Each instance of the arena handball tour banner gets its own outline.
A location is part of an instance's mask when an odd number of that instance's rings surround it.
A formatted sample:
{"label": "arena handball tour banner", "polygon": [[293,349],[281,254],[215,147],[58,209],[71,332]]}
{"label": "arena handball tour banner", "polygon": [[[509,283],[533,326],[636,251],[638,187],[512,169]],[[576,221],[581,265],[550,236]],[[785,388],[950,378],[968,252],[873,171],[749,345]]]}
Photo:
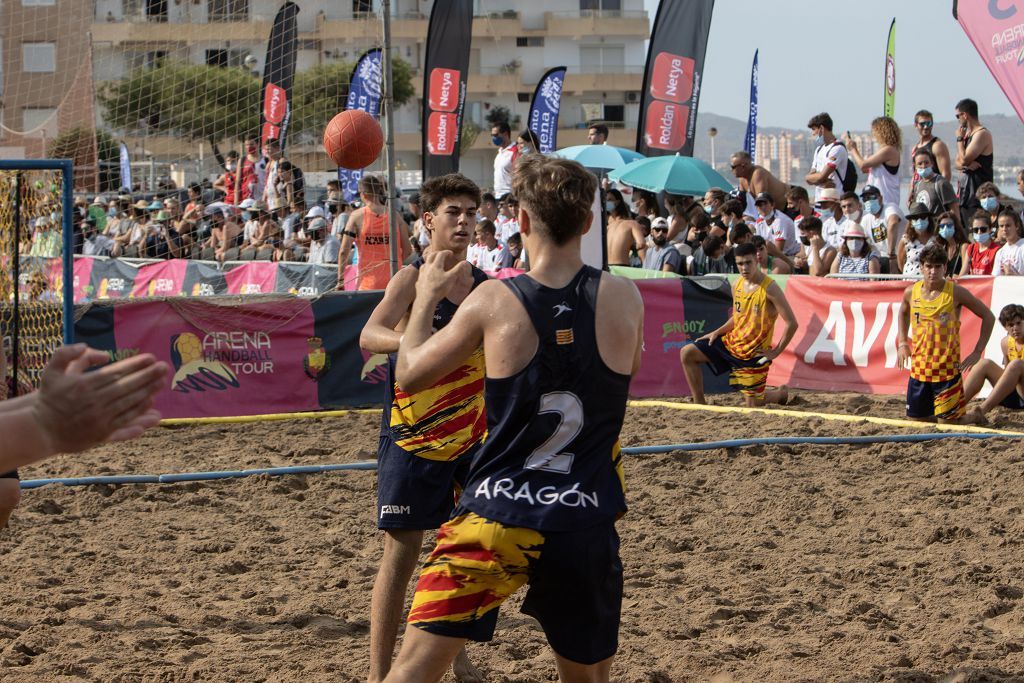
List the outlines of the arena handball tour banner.
{"label": "arena handball tour banner", "polygon": [[[376,119],[379,118],[381,97],[382,69],[382,50],[378,47],[365,52],[356,63],[351,76],[346,106],[346,110],[363,110]],[[354,202],[358,197],[358,184],[363,174],[362,170],[353,170],[339,167],[337,171],[345,202]]]}
{"label": "arena handball tour banner", "polygon": [[662,0],[659,5],[651,33],[642,93],[636,150],[647,156],[678,154],[692,157],[705,54],[711,24],[714,0]]}
{"label": "arena handball tour banner", "polygon": [[1021,68],[1021,52],[1024,41],[1021,36],[1021,26],[1024,22],[1024,7],[1019,3],[976,0],[961,2],[953,1],[953,13],[1020,118],[1024,121],[1024,72]]}
{"label": "arena handball tour banner", "polygon": [[539,81],[532,98],[528,121],[528,128],[537,135],[539,142],[538,151],[544,154],[548,154],[556,150],[557,144],[557,131],[563,85],[566,71],[566,66],[559,66],[548,70]]}
{"label": "arena handball tour banner", "polygon": [[431,11],[427,37],[423,93],[423,133],[422,146],[424,179],[459,171],[460,134],[466,91],[467,74],[469,66],[473,10],[472,0],[436,0]]}
{"label": "arena handball tour banner", "polygon": [[280,139],[282,150],[285,146],[287,129],[291,114],[292,85],[294,77],[298,45],[297,24],[298,5],[289,1],[284,4],[277,13],[271,31],[265,61],[263,78],[261,120],[261,142],[264,146],[267,140],[273,138]]}

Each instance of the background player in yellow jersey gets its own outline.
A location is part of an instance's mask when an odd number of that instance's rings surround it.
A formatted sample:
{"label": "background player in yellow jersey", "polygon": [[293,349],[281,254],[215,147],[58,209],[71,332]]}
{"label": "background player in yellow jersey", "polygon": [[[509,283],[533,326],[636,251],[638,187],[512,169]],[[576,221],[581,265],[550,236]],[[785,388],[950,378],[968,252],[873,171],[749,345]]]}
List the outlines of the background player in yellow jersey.
{"label": "background player in yellow jersey", "polygon": [[[763,271],[758,262],[756,246],[749,243],[736,246],[735,262],[741,276],[734,285],[732,315],[724,325],[683,348],[680,353],[681,361],[695,403],[705,403],[701,365],[708,364],[715,375],[730,372],[730,383],[744,395],[747,406],[761,406],[767,402],[784,403],[788,400],[788,389],[784,386],[767,391],[766,382],[771,363],[788,345],[798,329],[797,320],[780,287]],[[779,315],[787,325],[778,345],[772,346],[775,324]]]}
{"label": "background player in yellow jersey", "polygon": [[[995,319],[991,311],[966,289],[945,278],[948,259],[945,247],[931,243],[919,254],[923,279],[906,288],[900,310],[898,341],[898,366],[902,369],[910,362],[910,376],[907,392],[907,415],[910,419],[930,422],[971,423],[984,421],[984,416],[974,411],[967,415],[962,372],[978,363],[994,327]],[[970,355],[961,360],[960,323],[959,309],[965,306],[982,320],[982,329],[977,345]],[[912,329],[912,340],[907,336]]]}
{"label": "background player in yellow jersey", "polygon": [[1002,309],[999,316],[999,321],[1008,334],[1000,341],[1004,366],[988,359],[982,359],[971,370],[964,383],[965,398],[968,402],[979,393],[986,380],[994,386],[990,394],[974,411],[978,411],[982,415],[999,405],[1016,410],[1024,410],[1024,306],[1017,304],[1009,304]]}
{"label": "background player in yellow jersey", "polygon": [[[390,668],[407,587],[419,557],[425,530],[436,529],[450,517],[457,492],[462,488],[472,459],[487,428],[483,402],[483,353],[479,348],[450,371],[416,392],[406,392],[394,384],[394,357],[389,358],[388,400],[383,411],[378,462],[377,526],[384,531],[384,551],[371,597],[370,660],[370,682],[383,680]],[[450,174],[426,180],[419,192],[425,230],[429,231],[432,250],[446,250],[449,266],[465,261],[480,200],[480,189],[462,174]],[[371,353],[397,353],[415,296],[421,260],[401,270],[388,284],[383,299],[372,313],[360,336],[361,347]],[[435,331],[446,326],[467,295],[488,277],[477,268],[466,268],[446,296],[432,308],[431,324]],[[462,650],[452,666],[457,679],[464,683],[483,680]]]}

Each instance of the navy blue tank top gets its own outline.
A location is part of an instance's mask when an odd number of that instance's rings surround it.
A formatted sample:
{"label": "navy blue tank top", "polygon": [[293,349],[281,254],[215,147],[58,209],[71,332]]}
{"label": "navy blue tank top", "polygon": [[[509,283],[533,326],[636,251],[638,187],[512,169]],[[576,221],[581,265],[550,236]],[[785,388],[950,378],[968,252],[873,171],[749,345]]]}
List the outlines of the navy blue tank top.
{"label": "navy blue tank top", "polygon": [[[382,414],[382,433],[396,446],[413,455],[435,461],[452,461],[472,452],[482,439],[486,429],[483,398],[484,376],[483,349],[479,348],[462,364],[427,388],[412,394],[402,391],[394,381],[396,354],[389,354],[387,392],[385,408]],[[458,305],[445,298],[436,305],[431,326],[436,331],[446,326],[454,316]],[[481,270],[472,266],[473,290],[489,277]],[[418,258],[412,265],[418,269],[423,263]]]}
{"label": "navy blue tank top", "polygon": [[504,281],[528,313],[539,339],[537,352],[525,368],[511,377],[484,380],[488,434],[474,461],[458,507],[504,524],[546,531],[580,530],[615,518],[626,510],[619,441],[631,377],[612,371],[599,357],[594,319],[601,271],[585,265],[567,286],[558,290],[545,287],[526,275]]}

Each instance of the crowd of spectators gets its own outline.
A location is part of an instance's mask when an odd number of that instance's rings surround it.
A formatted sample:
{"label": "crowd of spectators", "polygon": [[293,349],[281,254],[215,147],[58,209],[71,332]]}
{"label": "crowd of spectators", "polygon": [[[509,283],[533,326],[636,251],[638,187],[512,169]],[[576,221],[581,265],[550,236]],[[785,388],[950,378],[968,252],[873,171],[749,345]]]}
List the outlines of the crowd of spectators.
{"label": "crowd of spectators", "polygon": [[[739,186],[729,194],[713,187],[701,198],[632,190],[632,209],[623,198],[623,188],[605,187],[605,203],[609,218],[608,249],[610,263],[690,275],[736,272],[733,248],[753,240],[762,266],[774,274],[841,275],[894,274],[920,276],[920,252],[929,244],[938,244],[948,251],[948,275],[1024,275],[1022,210],[993,181],[993,139],[979,119],[977,103],[965,98],[954,107],[959,126],[955,142],[949,146],[932,134],[933,113],[919,110],[913,121],[919,137],[909,152],[911,182],[908,201],[900,202],[900,182],[904,145],[900,128],[891,117],[878,117],[870,124],[876,151],[865,157],[849,133],[837,138],[831,116],[822,112],[807,122],[816,145],[802,186],[788,186],[744,152],[733,153],[729,164]],[[1018,190],[1024,193],[1024,173],[1017,174]]]}

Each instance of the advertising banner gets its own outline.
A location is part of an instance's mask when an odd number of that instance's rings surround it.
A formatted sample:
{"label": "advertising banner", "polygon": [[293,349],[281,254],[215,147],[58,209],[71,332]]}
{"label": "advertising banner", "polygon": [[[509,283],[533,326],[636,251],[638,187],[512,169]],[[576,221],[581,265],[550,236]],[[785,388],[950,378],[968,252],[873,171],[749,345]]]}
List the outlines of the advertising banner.
{"label": "advertising banner", "polygon": [[134,285],[139,269],[117,259],[76,259],[76,264],[82,261],[87,260],[93,264],[90,270],[90,291],[89,298],[101,300],[106,299],[125,299],[131,297],[134,289]]}
{"label": "advertising banner", "polygon": [[896,27],[894,18],[891,24],[887,44],[884,79],[884,104],[883,115],[891,118],[895,118],[895,101],[896,81],[895,58]]}
{"label": "advertising banner", "polygon": [[291,114],[292,85],[294,77],[298,45],[297,15],[300,9],[294,2],[286,1],[277,12],[271,31],[265,59],[262,88],[261,127],[261,149],[267,140],[273,138],[280,140],[282,150],[285,149],[287,128]]}
{"label": "advertising banner", "polygon": [[973,0],[969,2],[953,1],[953,16],[958,21],[1022,121],[1024,121],[1024,71],[1021,67],[1024,58],[1024,6],[1015,2]]}
{"label": "advertising banner", "polygon": [[120,188],[127,188],[130,192],[132,188],[132,179],[129,150],[126,144],[122,142],[119,145],[119,154]]}
{"label": "advertising banner", "polygon": [[714,0],[692,0],[685,2],[662,0],[659,5],[651,32],[641,100],[636,150],[646,156],[670,155],[678,153],[684,156],[693,156],[699,97],[702,84],[704,61],[714,4]]}
{"label": "advertising banner", "polygon": [[459,141],[466,91],[466,82],[469,66],[473,11],[472,0],[436,0],[431,11],[428,29],[424,74],[423,121],[422,146],[424,179],[459,171]]}
{"label": "advertising banner", "polygon": [[758,113],[758,85],[759,73],[758,58],[759,50],[755,50],[752,67],[751,76],[749,107],[747,126],[744,141],[744,151],[748,153],[752,159],[756,159],[756,144]]}
{"label": "advertising banner", "polygon": [[275,293],[277,289],[277,278],[278,264],[271,262],[253,262],[235,268],[226,272],[224,276],[227,284],[227,291],[231,294],[254,294]]}
{"label": "advertising banner", "polygon": [[[381,88],[383,70],[382,63],[382,52],[380,48],[375,48],[365,52],[357,62],[352,72],[346,106],[346,110],[363,110],[376,119],[380,115]],[[358,199],[358,183],[364,173],[362,169],[348,169],[339,167],[337,171],[345,202],[352,202]]]}
{"label": "advertising banner", "polygon": [[566,71],[566,66],[559,66],[548,70],[541,78],[534,92],[528,118],[528,128],[537,135],[540,143],[538,151],[544,154],[548,154],[556,150],[557,144],[557,132],[562,90]]}
{"label": "advertising banner", "polygon": [[137,272],[131,294],[132,298],[182,296],[185,290],[185,278],[189,263],[185,260],[176,259],[162,262],[148,264],[139,268]]}
{"label": "advertising banner", "polygon": [[[798,388],[831,391],[854,391],[864,393],[905,394],[909,371],[897,368],[898,315],[907,281],[852,282],[819,278],[790,277],[785,293],[801,327],[787,349],[772,365],[769,381],[771,385],[786,384]],[[976,344],[980,334],[980,320],[968,311],[961,311],[961,347],[968,352]],[[960,283],[987,305],[992,299],[992,278],[965,279]],[[777,340],[783,329],[782,323],[776,325]]]}

